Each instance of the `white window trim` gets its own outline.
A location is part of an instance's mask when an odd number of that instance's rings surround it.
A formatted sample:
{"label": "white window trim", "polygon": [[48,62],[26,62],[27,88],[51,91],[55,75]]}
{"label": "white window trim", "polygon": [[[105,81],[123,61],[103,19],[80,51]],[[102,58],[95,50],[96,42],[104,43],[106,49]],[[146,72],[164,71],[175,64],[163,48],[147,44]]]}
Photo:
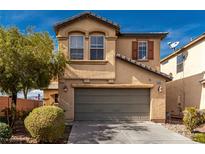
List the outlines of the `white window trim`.
{"label": "white window trim", "polygon": [[[143,60],[141,61],[145,60],[148,60],[148,41],[138,41],[138,56],[138,60]],[[144,59],[140,59],[139,56],[140,58],[139,53],[140,53],[139,50],[139,43],[143,43],[141,42],[146,42],[146,58]]]}
{"label": "white window trim", "polygon": [[[83,35],[69,35],[69,59],[74,61],[75,60],[84,60],[84,56],[85,46],[84,48],[85,40],[85,36]],[[71,37],[74,36],[82,36],[83,38],[83,49],[82,47],[83,51],[83,59],[71,59]]]}
{"label": "white window trim", "polygon": [[[183,60],[179,63],[177,63],[177,60],[178,56],[184,56],[183,55],[183,53],[181,53],[177,55],[176,58],[176,70],[177,74],[183,72],[184,70],[184,61],[186,60],[182,59]],[[177,72],[179,71],[177,71],[179,65],[182,65],[183,68],[182,71]],[[182,57],[182,58],[183,58],[184,57]]]}
{"label": "white window trim", "polygon": [[[91,57],[91,49],[94,49],[92,48],[91,47],[91,37],[94,36],[102,36],[103,38],[103,49],[102,47],[103,51],[103,59],[101,60],[105,60],[105,56],[106,58],[105,53],[106,53],[105,50],[105,37],[106,36],[102,35],[98,34],[100,35],[90,35],[89,38],[89,53],[88,51],[89,55],[88,58],[89,56],[89,60],[94,61],[96,61],[94,60],[92,60]],[[95,60],[97,61],[99,61],[99,60]]]}
{"label": "white window trim", "polygon": [[[184,55],[181,53],[176,56],[176,62],[177,61],[178,56],[182,56]],[[179,63],[175,62],[177,63],[177,65],[183,64],[184,63],[184,59]],[[183,58],[184,57],[182,57],[182,58]]]}

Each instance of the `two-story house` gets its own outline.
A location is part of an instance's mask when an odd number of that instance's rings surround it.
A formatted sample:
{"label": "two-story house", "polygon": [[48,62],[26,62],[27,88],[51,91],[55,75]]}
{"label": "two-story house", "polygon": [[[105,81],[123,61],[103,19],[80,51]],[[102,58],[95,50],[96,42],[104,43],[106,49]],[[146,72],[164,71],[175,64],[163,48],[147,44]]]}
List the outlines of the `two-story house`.
{"label": "two-story house", "polygon": [[166,97],[167,103],[167,112],[172,113],[175,115],[179,115],[185,108],[185,107],[189,107],[193,106],[201,109],[205,109],[205,34],[202,35],[191,41],[186,45],[161,60],[161,70],[173,76],[173,81],[167,83],[167,99]]}
{"label": "two-story house", "polygon": [[89,12],[86,12],[56,24],[55,27],[56,36],[58,39],[59,51],[64,53],[70,62],[67,66],[65,70],[64,76],[60,77],[58,87],[59,91],[59,104],[65,111],[66,119],[71,121],[74,120],[152,120],[158,122],[164,122],[166,113],[166,92],[165,83],[171,80],[170,76],[160,72],[160,41],[168,34],[165,32],[127,33],[121,33],[119,25],[109,20]]}

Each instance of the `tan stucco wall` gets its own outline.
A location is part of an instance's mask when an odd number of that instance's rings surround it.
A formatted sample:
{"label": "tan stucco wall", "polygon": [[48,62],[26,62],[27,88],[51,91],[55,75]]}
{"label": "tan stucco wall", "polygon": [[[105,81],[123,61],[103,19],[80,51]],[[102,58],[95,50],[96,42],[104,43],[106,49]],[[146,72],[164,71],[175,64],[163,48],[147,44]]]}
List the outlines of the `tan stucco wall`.
{"label": "tan stucco wall", "polygon": [[202,91],[201,98],[200,109],[205,109],[205,83],[203,83],[202,86]]}
{"label": "tan stucco wall", "polygon": [[[150,118],[151,120],[160,121],[164,121],[165,119],[165,105],[166,107],[165,100],[166,94],[165,83],[165,79],[160,77],[159,76],[152,73],[144,70],[126,62],[124,62],[120,60],[116,60],[116,79],[113,84],[127,84],[134,85],[132,84],[140,85],[149,84],[153,84],[154,87],[150,89],[150,98],[151,102],[150,109],[150,114],[151,112]],[[71,84],[84,84],[83,80],[62,80],[60,81],[59,82],[59,97],[60,105],[66,112],[65,111],[66,119],[69,120],[74,120],[74,89]],[[108,84],[108,80],[90,80],[90,84]],[[63,89],[64,86],[68,87],[68,91],[66,93]],[[162,88],[162,93],[158,92],[158,89],[160,85]]]}
{"label": "tan stucco wall", "polygon": [[89,33],[94,32],[103,32],[107,35],[105,36],[115,36],[116,31],[115,30],[114,28],[101,23],[95,20],[88,18],[83,18],[85,19],[81,19],[75,22],[71,23],[70,24],[59,29],[59,31],[57,33],[57,37],[67,37],[68,35],[68,33],[77,32],[81,32],[86,34],[84,35],[89,35]]}
{"label": "tan stucco wall", "polygon": [[[115,78],[115,60],[116,42],[115,44],[116,38],[116,30],[113,28],[96,21],[88,18],[77,21],[63,28],[61,28],[57,34],[57,36],[59,39],[59,50],[64,53],[67,58],[69,59],[69,36],[79,34],[84,36],[84,61],[75,60],[71,61],[70,65],[67,65],[67,67],[65,71],[65,78],[82,78],[86,79],[87,78],[100,79],[104,78],[109,79]],[[105,58],[102,62],[96,61],[91,61],[89,60],[90,56],[89,49],[89,43],[90,45],[89,39],[90,35],[94,35],[92,34],[100,34],[105,36],[105,50],[104,56],[105,54]],[[84,65],[80,64],[84,63]]]}
{"label": "tan stucco wall", "polygon": [[202,40],[194,44],[188,48],[184,50],[183,51],[184,55],[186,55],[186,59],[184,63],[184,71],[179,73],[176,72],[177,64],[177,56],[173,57],[167,61],[161,64],[161,71],[168,74],[171,73],[172,73],[173,77],[173,81],[174,80],[180,79],[184,77],[188,77],[202,72],[205,71],[205,59],[204,61],[205,53],[205,39],[202,39]]}
{"label": "tan stucco wall", "polygon": [[184,107],[189,107],[194,106],[201,109],[205,109],[205,102],[204,91],[205,87],[199,81],[203,79],[204,75],[205,74],[201,73],[196,75],[195,75],[185,78],[169,82],[166,83],[166,89],[167,93],[166,98],[167,107],[166,108],[167,112],[170,112],[177,115],[178,113],[179,115],[179,108],[177,107],[181,107],[183,111],[186,108]]}
{"label": "tan stucco wall", "polygon": [[56,94],[58,94],[58,89],[45,89],[43,90],[44,94],[43,104],[46,105],[54,105],[55,102],[56,104],[54,96]]}
{"label": "tan stucco wall", "polygon": [[144,38],[128,37],[119,37],[116,42],[117,50],[117,52],[121,54],[131,58],[132,56],[132,42],[137,40],[138,41],[154,41],[154,58],[153,60],[143,61],[139,61],[142,63],[146,65],[148,65],[158,70],[160,70],[160,41],[162,40],[155,38],[156,39],[150,38]]}
{"label": "tan stucco wall", "polygon": [[[58,30],[57,35],[59,46],[59,51],[63,52],[68,59],[70,55],[69,52],[69,35],[84,35],[84,60],[72,60],[65,70],[65,77],[68,78],[74,78],[74,79],[78,78],[107,79],[115,79],[115,57],[116,51],[131,58],[132,56],[132,41],[141,40],[149,40],[154,41],[154,60],[142,61],[140,62],[149,65],[158,70],[160,70],[160,38],[152,38],[148,37],[144,38],[140,37],[139,38],[135,37],[118,37],[116,34],[116,29],[89,18],[84,18],[61,28]],[[105,35],[105,51],[104,55],[105,59],[101,61],[96,61],[90,60],[90,53],[89,51],[90,39],[89,39],[91,35],[97,35],[96,34]]]}

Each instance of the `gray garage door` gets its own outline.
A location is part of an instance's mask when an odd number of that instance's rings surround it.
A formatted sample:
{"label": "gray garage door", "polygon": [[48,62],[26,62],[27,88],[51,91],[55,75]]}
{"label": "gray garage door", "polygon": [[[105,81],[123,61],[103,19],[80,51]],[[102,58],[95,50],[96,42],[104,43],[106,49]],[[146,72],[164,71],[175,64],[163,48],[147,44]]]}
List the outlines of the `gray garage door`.
{"label": "gray garage door", "polygon": [[150,110],[150,94],[149,89],[75,89],[75,120],[149,120]]}

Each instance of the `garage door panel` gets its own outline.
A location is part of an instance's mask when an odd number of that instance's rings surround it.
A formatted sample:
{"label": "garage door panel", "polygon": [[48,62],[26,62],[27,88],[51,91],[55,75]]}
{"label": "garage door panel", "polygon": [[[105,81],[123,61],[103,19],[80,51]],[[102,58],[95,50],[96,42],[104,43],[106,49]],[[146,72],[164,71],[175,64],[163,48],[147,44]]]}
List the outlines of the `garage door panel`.
{"label": "garage door panel", "polygon": [[114,103],[117,104],[147,104],[148,100],[149,102],[149,97],[139,97],[135,96],[133,97],[125,96],[127,97],[123,96],[119,96],[115,97],[116,96],[111,96],[111,95],[107,97],[106,96],[102,97],[101,95],[101,98],[98,94],[98,96],[93,96],[95,97],[88,95],[90,96],[78,96],[74,99],[76,99],[76,102],[80,102],[80,104],[86,103],[86,104],[90,103],[95,104],[111,104],[109,103],[114,104]]}
{"label": "garage door panel", "polygon": [[150,94],[149,89],[75,89],[75,99],[74,97],[75,103],[75,120],[149,120],[150,108]]}
{"label": "garage door panel", "polygon": [[84,89],[77,89],[76,97],[77,95],[84,96],[82,95],[89,96],[87,95],[93,96],[97,95],[98,96],[108,96],[110,95],[115,96],[115,95],[119,96],[123,95],[128,96],[149,96],[149,93],[147,89],[128,89],[130,90],[126,89],[88,89],[90,90]]}
{"label": "garage door panel", "polygon": [[83,104],[81,105],[77,105],[76,108],[77,111],[75,112],[85,112],[83,111],[90,112],[144,112],[148,113],[149,111],[149,105],[147,104],[136,105],[130,104],[123,104],[119,105],[113,104],[93,104],[89,105],[87,104]]}
{"label": "garage door panel", "polygon": [[149,119],[149,115],[148,117],[147,113],[143,113],[135,114],[137,113],[132,113],[128,112],[130,113],[107,113],[97,114],[94,116],[93,117],[93,113],[84,113],[76,114],[76,119],[85,120],[89,120],[87,119],[92,120],[147,120]]}

